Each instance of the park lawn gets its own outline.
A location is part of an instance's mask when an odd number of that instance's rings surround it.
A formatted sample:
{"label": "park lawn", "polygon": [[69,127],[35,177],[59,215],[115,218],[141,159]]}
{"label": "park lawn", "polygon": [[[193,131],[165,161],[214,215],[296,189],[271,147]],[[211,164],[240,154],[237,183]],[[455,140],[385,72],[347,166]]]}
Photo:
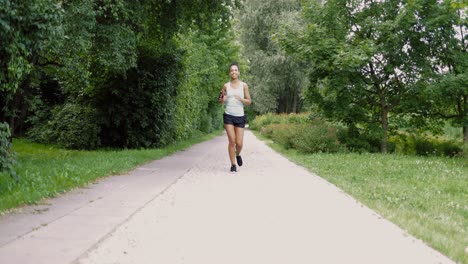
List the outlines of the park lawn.
{"label": "park lawn", "polygon": [[258,137],[267,141],[270,146],[294,162],[308,169],[346,192],[387,219],[398,225],[412,235],[420,239],[433,248],[459,263],[468,263],[468,257],[463,253],[468,244],[468,159],[460,158],[408,156],[389,154],[364,154],[350,153],[328,154],[324,153],[316,154],[302,154],[294,150],[287,150],[254,132]]}
{"label": "park lawn", "polygon": [[15,169],[20,178],[19,184],[5,173],[0,173],[0,214],[4,213],[11,209],[24,205],[38,203],[44,198],[54,197],[63,192],[95,182],[99,178],[128,172],[138,166],[169,155],[186,148],[219,135],[220,130],[208,135],[200,135],[167,147],[155,149],[127,150],[104,150],[88,151],[68,150],[48,145],[33,143],[25,139],[14,139],[13,148],[17,155],[17,162]]}

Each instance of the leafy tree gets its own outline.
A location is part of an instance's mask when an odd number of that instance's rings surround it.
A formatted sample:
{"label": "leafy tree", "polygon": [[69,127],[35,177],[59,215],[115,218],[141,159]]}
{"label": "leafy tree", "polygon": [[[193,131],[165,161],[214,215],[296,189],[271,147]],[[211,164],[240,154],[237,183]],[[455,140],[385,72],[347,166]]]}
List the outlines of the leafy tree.
{"label": "leafy tree", "polygon": [[199,29],[195,28],[185,31],[177,36],[184,55],[182,59],[183,69],[180,91],[177,95],[176,124],[176,139],[188,138],[195,130],[200,130],[205,132],[209,132],[222,126],[221,113],[221,109],[215,99],[228,76],[228,65],[233,61],[241,61],[238,57],[239,51],[239,47],[234,44],[234,35],[232,31],[220,28],[219,30],[211,30],[209,33]]}
{"label": "leafy tree", "polygon": [[284,47],[309,63],[311,68],[310,78],[311,86],[308,91],[308,98],[318,104],[326,115],[348,124],[352,132],[360,127],[369,132],[374,131],[379,135],[381,152],[387,152],[387,142],[388,134],[392,127],[389,119],[409,110],[404,107],[425,85],[426,78],[431,74],[431,62],[427,56],[428,45],[424,36],[434,33],[424,25],[422,13],[430,6],[438,5],[436,1],[370,1],[366,0],[352,1],[332,0],[321,4],[314,1],[305,1],[303,13],[308,25],[301,30],[291,33],[285,30],[280,38]]}
{"label": "leafy tree", "polygon": [[18,113],[15,103],[22,101],[15,94],[19,87],[24,86],[26,77],[31,71],[35,64],[39,62],[40,54],[45,50],[54,45],[54,41],[60,34],[60,18],[61,8],[52,0],[37,0],[25,2],[21,1],[0,0],[0,142],[0,172],[5,170],[18,180],[18,178],[11,166],[15,163],[14,156],[11,150],[11,128],[15,129],[14,118]]}
{"label": "leafy tree", "polygon": [[6,0],[0,0],[0,121],[7,121],[14,130],[14,119],[18,114],[17,103],[22,102],[21,97],[15,96],[16,92],[19,88],[29,87],[31,82],[28,78],[28,76],[35,66],[42,63],[42,57],[45,51],[53,47],[57,44],[56,40],[61,38],[62,32],[60,25],[63,9],[53,0],[14,1]]}
{"label": "leafy tree", "polygon": [[468,55],[467,51],[468,41],[467,26],[468,6],[467,2],[447,1],[440,3],[435,3],[431,6],[425,6],[424,11],[424,25],[429,33],[425,37],[429,46],[429,56],[432,62],[432,66],[434,75],[431,79],[431,83],[425,90],[423,94],[428,102],[428,106],[422,114],[429,113],[429,117],[433,117],[444,120],[451,120],[453,125],[463,128],[463,142],[468,145]]}
{"label": "leafy tree", "polygon": [[[185,71],[191,67],[188,57],[211,58],[209,68],[212,72],[205,71],[203,67],[193,68],[195,75],[202,79],[192,84],[214,83],[220,75],[217,63],[226,63],[222,53],[231,49],[227,35],[234,8],[241,2],[236,0],[188,0],[168,1],[128,0],[32,1],[32,2],[0,0],[2,7],[0,13],[0,22],[2,42],[0,49],[1,66],[0,81],[2,85],[0,102],[2,110],[0,120],[10,119],[16,123],[12,132],[27,131],[35,139],[45,142],[58,142],[53,132],[63,128],[62,123],[63,118],[72,119],[60,140],[60,144],[74,148],[94,148],[100,145],[134,147],[158,146],[169,143],[175,138],[177,100],[172,100],[180,94],[183,88]],[[203,95],[199,100],[206,105],[199,105],[195,120],[200,120],[202,115],[215,110],[206,103],[214,88],[204,91],[198,86]],[[179,42],[179,38],[193,39],[199,46],[204,39],[211,41],[207,49],[185,53],[189,48],[181,46],[191,44],[189,40]],[[86,127],[91,128],[88,137],[81,129]],[[188,33],[193,28],[195,33]]]}
{"label": "leafy tree", "polygon": [[273,37],[282,23],[292,23],[298,16],[298,10],[301,8],[297,1],[291,0],[277,0],[271,1],[251,0],[245,2],[244,6],[238,13],[240,33],[240,38],[244,48],[243,52],[249,63],[250,84],[252,87],[251,92],[255,102],[253,106],[256,111],[260,113],[273,112],[296,112],[300,111],[302,106],[301,93],[306,80],[302,66],[293,59],[293,57],[286,55]]}

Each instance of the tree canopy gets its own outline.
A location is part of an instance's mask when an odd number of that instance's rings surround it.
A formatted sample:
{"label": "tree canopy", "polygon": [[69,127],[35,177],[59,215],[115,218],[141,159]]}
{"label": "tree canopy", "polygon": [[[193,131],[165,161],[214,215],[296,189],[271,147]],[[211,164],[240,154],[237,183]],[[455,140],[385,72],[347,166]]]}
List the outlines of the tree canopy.
{"label": "tree canopy", "polygon": [[[428,109],[430,101],[435,99],[444,104],[443,109],[450,109],[448,100],[438,100],[443,93],[444,81],[440,84],[437,92],[429,96],[426,87],[433,87],[436,78],[447,78],[445,83],[452,79],[444,74],[452,72],[456,69],[462,72],[466,63],[466,35],[458,35],[453,25],[459,25],[462,32],[466,31],[466,19],[459,15],[462,10],[460,5],[453,1],[370,1],[366,0],[354,1],[331,0],[323,3],[315,1],[303,1],[302,16],[307,25],[295,30],[285,26],[280,35],[280,42],[287,51],[308,64],[310,68],[309,77],[311,84],[306,94],[310,102],[317,104],[326,116],[380,137],[382,153],[387,151],[388,131],[397,126],[391,120],[413,116],[423,112],[428,113],[433,111]],[[459,99],[451,100],[454,105],[466,103],[467,86],[460,83],[445,91]],[[466,120],[466,109],[458,106],[460,120]],[[423,117],[434,117],[434,115],[426,115]]]}

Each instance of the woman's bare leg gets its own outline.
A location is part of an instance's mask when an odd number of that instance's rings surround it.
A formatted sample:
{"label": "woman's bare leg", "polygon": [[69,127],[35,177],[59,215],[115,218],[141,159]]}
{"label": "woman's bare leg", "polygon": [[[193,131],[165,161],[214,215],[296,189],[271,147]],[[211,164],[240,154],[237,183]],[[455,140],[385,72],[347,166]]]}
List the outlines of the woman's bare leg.
{"label": "woman's bare leg", "polygon": [[235,133],[235,153],[236,155],[240,155],[241,152],[243,147],[243,146],[244,128],[238,127],[234,127]]}
{"label": "woman's bare leg", "polygon": [[236,134],[235,130],[234,125],[226,124],[224,126],[227,134],[229,143],[228,146],[228,150],[231,163],[231,165],[235,165],[236,163],[236,158],[235,160],[236,152]]}

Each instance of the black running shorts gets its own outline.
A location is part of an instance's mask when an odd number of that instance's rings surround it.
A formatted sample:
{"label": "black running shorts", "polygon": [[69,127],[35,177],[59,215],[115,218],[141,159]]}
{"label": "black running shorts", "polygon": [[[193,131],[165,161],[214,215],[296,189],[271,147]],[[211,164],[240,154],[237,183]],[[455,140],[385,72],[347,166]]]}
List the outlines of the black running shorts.
{"label": "black running shorts", "polygon": [[223,117],[225,126],[226,125],[233,125],[236,127],[244,128],[246,123],[246,116],[234,116],[224,113]]}

